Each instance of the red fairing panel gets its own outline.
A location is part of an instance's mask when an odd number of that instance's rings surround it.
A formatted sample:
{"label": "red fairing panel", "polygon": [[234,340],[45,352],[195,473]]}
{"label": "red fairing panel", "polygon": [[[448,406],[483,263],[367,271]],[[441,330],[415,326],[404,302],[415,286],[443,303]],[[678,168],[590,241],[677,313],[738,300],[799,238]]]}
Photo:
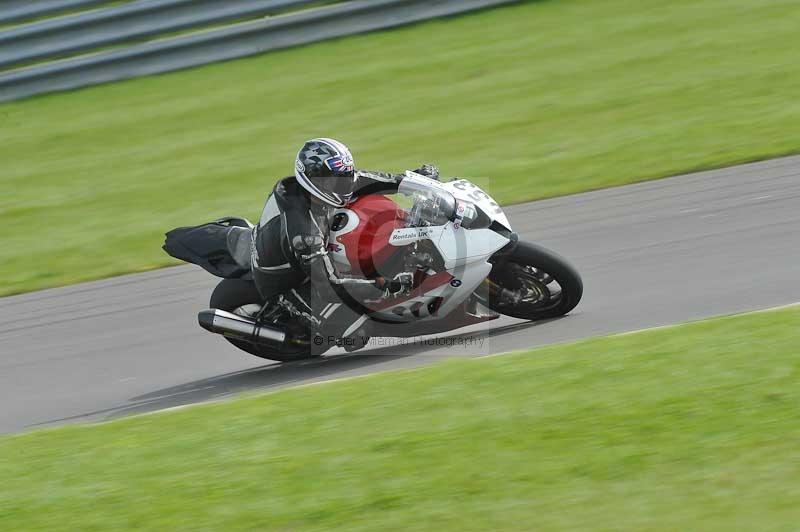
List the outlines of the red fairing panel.
{"label": "red fairing panel", "polygon": [[389,244],[390,235],[396,229],[405,227],[405,212],[391,199],[382,195],[367,195],[359,198],[347,207],[358,215],[360,223],[354,230],[337,237],[337,241],[345,247],[347,258],[353,269],[352,273],[372,278],[378,274],[378,270],[393,254],[402,249]]}

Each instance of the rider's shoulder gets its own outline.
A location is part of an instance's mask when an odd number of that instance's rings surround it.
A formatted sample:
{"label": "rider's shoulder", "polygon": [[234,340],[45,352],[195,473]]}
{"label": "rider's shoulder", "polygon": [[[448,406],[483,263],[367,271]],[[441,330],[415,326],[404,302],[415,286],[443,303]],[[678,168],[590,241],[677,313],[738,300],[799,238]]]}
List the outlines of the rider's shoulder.
{"label": "rider's shoulder", "polygon": [[303,189],[299,184],[294,176],[288,176],[278,180],[275,185],[272,193],[280,197],[294,196],[301,193]]}
{"label": "rider's shoulder", "polygon": [[295,176],[288,176],[278,179],[273,189],[273,192],[283,192],[292,191],[300,186]]}
{"label": "rider's shoulder", "polygon": [[277,181],[273,190],[272,194],[278,202],[279,206],[282,210],[292,207],[297,207],[305,204],[305,194],[304,190],[297,181],[294,176],[288,176]]}

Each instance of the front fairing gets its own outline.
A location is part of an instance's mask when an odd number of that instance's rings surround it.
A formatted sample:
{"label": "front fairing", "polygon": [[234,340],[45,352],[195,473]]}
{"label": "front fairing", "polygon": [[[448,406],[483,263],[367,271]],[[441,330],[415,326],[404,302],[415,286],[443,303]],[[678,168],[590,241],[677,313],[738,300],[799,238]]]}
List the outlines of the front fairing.
{"label": "front fairing", "polygon": [[452,196],[456,201],[456,206],[459,201],[472,205],[492,221],[496,221],[507,229],[512,230],[511,225],[504,211],[494,199],[479,187],[466,179],[456,179],[446,182],[439,182],[409,171],[405,176],[400,186],[401,192],[405,190],[417,193],[426,190],[428,195]]}

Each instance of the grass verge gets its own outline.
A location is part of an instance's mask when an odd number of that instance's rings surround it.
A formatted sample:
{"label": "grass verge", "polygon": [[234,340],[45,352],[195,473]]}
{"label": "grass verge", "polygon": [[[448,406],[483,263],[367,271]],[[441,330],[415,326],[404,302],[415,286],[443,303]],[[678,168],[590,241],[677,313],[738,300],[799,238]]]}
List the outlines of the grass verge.
{"label": "grass verge", "polygon": [[424,369],[378,375],[90,426],[75,426],[0,438],[0,530],[102,530],[123,529],[178,530],[330,530],[545,530],[568,529],[615,530],[790,530],[800,521],[800,453],[798,333],[800,308],[795,307],[559,346],[488,359],[451,361]]}
{"label": "grass verge", "polygon": [[336,136],[351,144],[361,167],[398,170],[428,161],[437,162],[446,174],[475,177],[503,202],[518,202],[783,154],[800,149],[796,124],[800,122],[800,66],[796,52],[800,45],[800,4],[794,0],[674,0],[608,1],[563,0],[532,2],[386,32],[348,38],[187,71],[0,105],[0,294],[8,294],[173,264],[159,248],[164,230],[233,213],[257,216],[275,178],[291,173],[294,153],[303,140],[318,135]]}

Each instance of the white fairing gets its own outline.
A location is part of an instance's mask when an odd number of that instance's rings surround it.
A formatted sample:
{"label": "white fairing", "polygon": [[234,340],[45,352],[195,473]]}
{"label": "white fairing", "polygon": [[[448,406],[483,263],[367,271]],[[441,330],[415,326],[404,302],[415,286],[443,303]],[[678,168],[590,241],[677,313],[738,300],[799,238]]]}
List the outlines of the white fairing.
{"label": "white fairing", "polygon": [[439,188],[452,194],[456,199],[468,202],[477,206],[491,219],[498,222],[508,229],[512,229],[510,223],[506,215],[500,206],[490,196],[477,186],[470,182],[464,179],[459,179],[443,183],[431,180],[413,172],[407,171],[405,180],[410,178],[416,181],[423,180],[429,188]]}
{"label": "white fairing", "polygon": [[389,243],[393,246],[404,246],[420,240],[427,239],[433,240],[438,239],[442,231],[442,227],[409,227],[407,228],[397,229],[392,232]]}
{"label": "white fairing", "polygon": [[343,214],[347,216],[347,223],[336,231],[331,231],[328,246],[328,252],[334,263],[338,272],[343,273],[347,273],[351,271],[352,267],[346,254],[346,248],[339,238],[355,230],[358,226],[360,222],[359,216],[353,211],[349,209],[342,208],[335,210],[335,214]]}
{"label": "white fairing", "polygon": [[[444,260],[446,270],[453,278],[450,282],[429,291],[421,295],[377,313],[382,319],[402,319],[403,315],[413,315],[418,319],[435,319],[445,316],[455,309],[473,293],[491,271],[491,265],[487,262],[490,257],[509,242],[507,238],[488,228],[467,229],[451,221],[442,224],[397,229],[391,233],[390,245],[403,246],[421,240],[432,241]],[[496,221],[510,230],[510,224],[505,214],[490,196],[468,181],[464,180],[441,183],[408,171],[403,183],[411,188],[434,189],[477,206],[490,220]],[[444,298],[435,316],[428,316],[425,312],[426,305],[438,297]]]}
{"label": "white fairing", "polygon": [[445,260],[446,269],[451,269],[472,262],[485,262],[490,256],[508,243],[508,239],[489,229],[480,229],[466,230],[462,228],[456,229],[452,223],[448,223],[441,229],[441,235],[436,246]]}
{"label": "white fairing", "polygon": [[442,226],[398,229],[392,232],[390,244],[396,246],[403,246],[413,242],[427,239],[433,241],[444,259],[448,269],[457,265],[478,260],[486,260],[495,252],[508,243],[508,239],[489,229],[470,229],[456,228],[452,221]]}
{"label": "white fairing", "polygon": [[[447,315],[454,310],[472,294],[484,280],[491,270],[491,264],[484,262],[474,262],[462,267],[450,269],[448,273],[454,277],[453,282],[445,284],[416,297],[400,302],[382,311],[373,314],[377,317],[386,320],[404,321],[411,316],[418,320],[435,320]],[[426,312],[427,304],[433,301],[436,297],[441,297],[443,301],[437,312],[433,316]]]}

